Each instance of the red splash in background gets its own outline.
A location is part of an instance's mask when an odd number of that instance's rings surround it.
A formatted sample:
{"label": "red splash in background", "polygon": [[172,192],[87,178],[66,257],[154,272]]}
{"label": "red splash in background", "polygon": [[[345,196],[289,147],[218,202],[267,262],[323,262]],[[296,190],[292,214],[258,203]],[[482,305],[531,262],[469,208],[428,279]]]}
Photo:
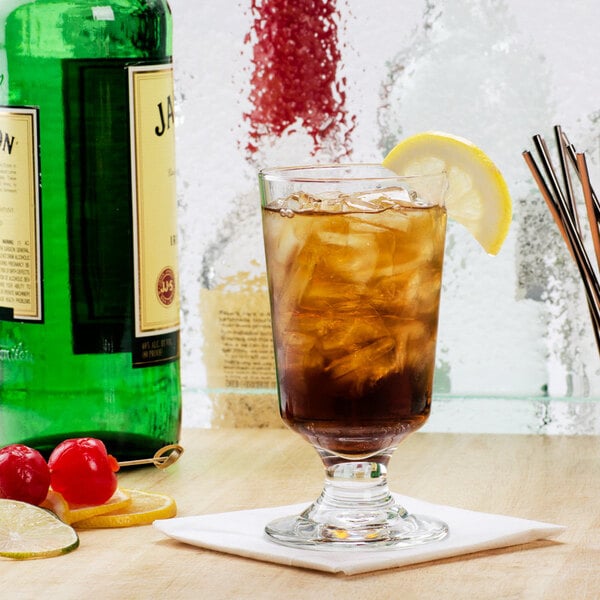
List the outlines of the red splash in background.
{"label": "red splash in background", "polygon": [[249,141],[246,147],[250,155],[258,151],[262,137],[289,135],[301,127],[312,137],[315,152],[325,146],[337,148],[334,152],[341,156],[350,154],[350,135],[354,127],[355,116],[349,116],[345,108],[346,94],[346,79],[340,75],[341,59],[338,36],[339,15],[335,0],[251,0],[252,27],[244,42],[252,44],[252,70],[249,97],[252,109],[243,116],[249,123]]}

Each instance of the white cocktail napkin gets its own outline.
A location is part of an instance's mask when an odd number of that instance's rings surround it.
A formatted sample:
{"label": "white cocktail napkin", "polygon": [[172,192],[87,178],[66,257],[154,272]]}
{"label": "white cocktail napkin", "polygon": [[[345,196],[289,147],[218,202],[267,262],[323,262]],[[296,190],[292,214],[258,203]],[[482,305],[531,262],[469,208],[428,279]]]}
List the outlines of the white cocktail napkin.
{"label": "white cocktail napkin", "polygon": [[295,549],[272,542],[264,532],[265,525],[274,518],[301,513],[310,503],[294,505],[160,520],[154,522],[154,526],[164,534],[176,540],[204,548],[275,563],[336,573],[355,574],[424,562],[481,551],[521,544],[558,535],[565,530],[563,526],[511,517],[471,511],[442,505],[436,505],[412,498],[394,494],[398,502],[412,513],[433,516],[446,522],[450,532],[445,539],[409,548],[390,548],[374,550],[351,549],[341,550]]}

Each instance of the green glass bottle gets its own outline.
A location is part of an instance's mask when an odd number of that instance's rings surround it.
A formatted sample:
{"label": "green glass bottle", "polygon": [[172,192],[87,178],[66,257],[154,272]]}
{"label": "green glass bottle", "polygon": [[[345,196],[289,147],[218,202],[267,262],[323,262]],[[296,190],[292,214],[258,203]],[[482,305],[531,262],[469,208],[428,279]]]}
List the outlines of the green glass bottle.
{"label": "green glass bottle", "polygon": [[0,147],[0,446],[20,441],[47,454],[65,438],[89,435],[102,439],[117,459],[149,457],[162,445],[178,441],[181,418],[175,176],[171,13],[166,0],[10,0],[0,12]]}

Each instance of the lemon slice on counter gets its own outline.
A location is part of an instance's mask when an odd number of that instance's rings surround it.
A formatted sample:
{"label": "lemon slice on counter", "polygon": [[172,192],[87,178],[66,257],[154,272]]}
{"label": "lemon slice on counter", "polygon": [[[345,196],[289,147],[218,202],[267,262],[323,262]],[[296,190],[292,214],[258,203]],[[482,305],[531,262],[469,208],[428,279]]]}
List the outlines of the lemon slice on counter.
{"label": "lemon slice on counter", "polygon": [[440,132],[425,132],[407,138],[396,145],[384,159],[383,166],[401,175],[419,175],[443,171],[447,172],[449,186],[445,204],[449,217],[465,226],[473,236],[489,254],[498,254],[508,233],[512,217],[512,204],[508,187],[500,171],[488,156],[478,147],[464,138]]}
{"label": "lemon slice on counter", "polygon": [[146,492],[131,489],[127,489],[123,490],[131,499],[131,503],[123,508],[75,522],[73,526],[80,529],[125,527],[151,524],[154,520],[171,518],[177,514],[177,507],[174,499],[166,495]]}
{"label": "lemon slice on counter", "polygon": [[128,493],[121,489],[117,489],[111,498],[105,504],[89,506],[70,506],[61,494],[55,491],[50,490],[45,501],[40,505],[55,513],[62,521],[68,524],[72,524],[84,520],[109,512],[122,509],[131,504],[132,500]]}
{"label": "lemon slice on counter", "polygon": [[51,557],[65,554],[79,547],[79,538],[73,528],[63,522],[52,512],[34,505],[14,500],[0,499],[0,556],[15,559],[33,559]]}

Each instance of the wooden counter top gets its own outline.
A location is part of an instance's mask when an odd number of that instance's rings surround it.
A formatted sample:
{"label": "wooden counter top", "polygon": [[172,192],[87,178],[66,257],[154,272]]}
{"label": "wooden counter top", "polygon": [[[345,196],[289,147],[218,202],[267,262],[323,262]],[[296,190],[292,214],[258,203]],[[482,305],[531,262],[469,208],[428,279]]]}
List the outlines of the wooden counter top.
{"label": "wooden counter top", "polygon": [[[353,577],[286,567],[199,549],[168,539],[151,526],[80,532],[81,547],[67,556],[22,562],[0,559],[0,595],[11,600],[36,598],[77,599],[277,599],[347,598],[364,599],[539,599],[600,598],[600,437],[561,437],[417,433],[403,443],[392,459],[389,477],[393,490],[437,503],[567,525],[567,531],[553,541],[545,541]],[[322,471],[316,451],[289,430],[186,430],[183,436],[184,456],[166,472],[151,467],[120,473],[120,486],[169,494],[177,500],[180,517],[314,500],[320,490]]]}

